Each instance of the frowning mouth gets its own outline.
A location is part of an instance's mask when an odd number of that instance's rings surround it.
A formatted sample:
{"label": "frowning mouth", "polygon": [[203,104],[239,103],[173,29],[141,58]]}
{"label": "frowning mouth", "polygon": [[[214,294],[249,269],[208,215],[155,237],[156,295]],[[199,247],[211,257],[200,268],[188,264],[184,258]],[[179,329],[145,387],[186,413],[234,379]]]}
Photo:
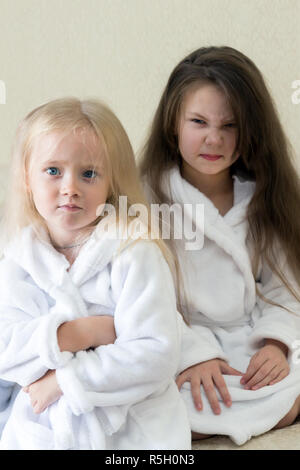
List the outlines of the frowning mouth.
{"label": "frowning mouth", "polygon": [[214,161],[219,160],[222,156],[223,155],[207,154],[200,154],[200,158],[201,157],[205,159],[210,161]]}

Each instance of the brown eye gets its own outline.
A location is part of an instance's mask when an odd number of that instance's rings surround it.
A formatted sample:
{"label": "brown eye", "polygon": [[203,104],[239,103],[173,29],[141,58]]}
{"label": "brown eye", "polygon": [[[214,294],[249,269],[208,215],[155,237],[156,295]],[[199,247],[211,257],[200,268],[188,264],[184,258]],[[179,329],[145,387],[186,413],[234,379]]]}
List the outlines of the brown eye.
{"label": "brown eye", "polygon": [[192,122],[194,122],[198,124],[201,124],[202,125],[207,123],[203,120],[194,118],[193,120],[192,118]]}
{"label": "brown eye", "polygon": [[236,127],[236,123],[229,123],[224,126],[230,128],[235,128]]}

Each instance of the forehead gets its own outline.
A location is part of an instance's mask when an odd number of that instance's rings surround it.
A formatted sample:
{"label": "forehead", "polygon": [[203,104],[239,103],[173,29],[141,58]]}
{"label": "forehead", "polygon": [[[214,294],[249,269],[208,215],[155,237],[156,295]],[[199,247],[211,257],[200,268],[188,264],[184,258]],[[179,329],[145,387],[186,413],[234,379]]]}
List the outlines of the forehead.
{"label": "forehead", "polygon": [[91,160],[103,160],[104,154],[104,147],[98,136],[90,129],[81,128],[71,131],[61,132],[55,131],[37,136],[34,140],[31,155],[31,159],[37,159],[42,162],[54,158],[57,160],[72,159],[78,158],[82,161]]}
{"label": "forehead", "polygon": [[233,113],[231,107],[225,94],[219,87],[213,84],[209,84],[205,83],[194,87],[187,92],[183,100],[182,109],[186,114],[188,112],[201,114],[208,117],[229,118]]}

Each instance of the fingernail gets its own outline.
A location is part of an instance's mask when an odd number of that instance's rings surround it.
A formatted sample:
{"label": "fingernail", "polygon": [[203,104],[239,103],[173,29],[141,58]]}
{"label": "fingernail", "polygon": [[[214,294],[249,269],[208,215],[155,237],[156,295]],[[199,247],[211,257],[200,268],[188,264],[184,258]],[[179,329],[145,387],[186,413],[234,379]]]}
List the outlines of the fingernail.
{"label": "fingernail", "polygon": [[202,410],[202,405],[199,403],[196,405],[198,410]]}
{"label": "fingernail", "polygon": [[242,385],[245,383],[245,379],[243,377],[240,382]]}

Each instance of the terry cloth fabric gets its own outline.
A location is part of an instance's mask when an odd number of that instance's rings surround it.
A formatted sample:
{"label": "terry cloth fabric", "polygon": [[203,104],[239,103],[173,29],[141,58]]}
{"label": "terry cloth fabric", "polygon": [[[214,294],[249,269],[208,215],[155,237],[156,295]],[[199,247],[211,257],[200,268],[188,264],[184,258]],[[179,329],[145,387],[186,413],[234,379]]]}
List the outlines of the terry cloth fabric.
{"label": "terry cloth fabric", "polygon": [[[204,224],[195,218],[196,211],[186,211],[184,216],[191,217],[196,231],[203,235],[204,243],[202,249],[186,250],[186,239],[174,240],[175,249],[178,255],[187,300],[186,311],[189,311],[190,328],[184,325],[181,360],[178,373],[195,364],[215,358],[224,359],[233,367],[245,373],[250,359],[262,345],[265,338],[272,338],[280,341],[289,347],[290,373],[285,379],[274,385],[264,387],[256,391],[244,389],[240,382],[240,377],[224,375],[233,403],[228,409],[220,399],[221,415],[214,415],[206,398],[205,393],[201,385],[201,393],[204,407],[203,411],[197,411],[193,402],[188,381],[183,386],[181,392],[187,407],[192,430],[203,434],[221,434],[230,436],[235,443],[241,445],[254,436],[270,430],[287,414],[300,392],[300,373],[299,360],[293,361],[295,342],[300,339],[300,305],[278,278],[273,275],[268,266],[260,265],[257,280],[252,274],[250,253],[246,243],[247,230],[246,211],[254,191],[255,183],[234,175],[234,204],[231,210],[222,217],[210,200],[196,188],[183,179],[178,169],[174,168],[164,174],[162,189],[171,201],[184,207],[184,204],[204,205]],[[266,298],[281,306],[272,305],[263,301],[256,294],[256,285]],[[282,253],[278,249],[278,261],[284,268],[289,279],[293,282],[292,278],[284,264]],[[289,314],[281,305],[294,312]]]}
{"label": "terry cloth fabric", "polygon": [[[191,449],[190,429],[185,407],[174,381],[179,359],[181,327],[171,273],[157,245],[150,241],[137,241],[129,244],[120,251],[121,239],[112,239],[110,233],[95,231],[72,265],[46,241],[39,239],[30,226],[22,231],[21,236],[10,244],[0,265],[0,378],[25,386],[40,378],[50,369],[55,369],[58,382],[64,395],[41,414],[34,414],[27,394],[20,389],[1,438],[1,449]],[[74,354],[60,351],[57,340],[57,329],[63,323],[79,317],[104,314],[113,316],[117,338],[115,343]]]}

